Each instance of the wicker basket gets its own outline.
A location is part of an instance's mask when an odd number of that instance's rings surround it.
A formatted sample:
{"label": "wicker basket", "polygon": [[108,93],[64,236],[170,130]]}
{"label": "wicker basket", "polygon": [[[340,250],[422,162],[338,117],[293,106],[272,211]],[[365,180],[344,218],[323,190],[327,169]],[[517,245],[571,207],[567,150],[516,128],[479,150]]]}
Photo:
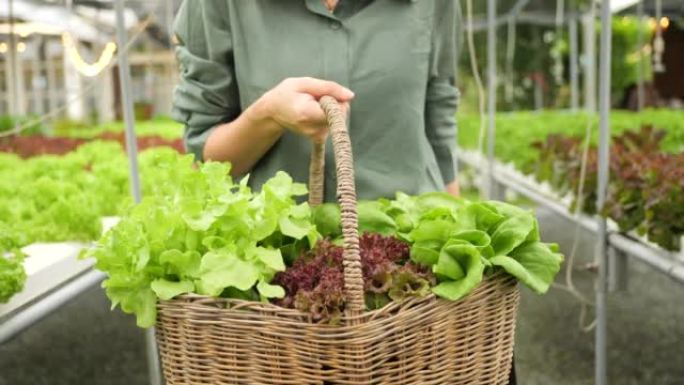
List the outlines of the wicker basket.
{"label": "wicker basket", "polygon": [[[336,101],[326,96],[320,101],[328,117],[334,145],[345,247],[344,258],[345,289],[348,297],[347,310],[340,325],[311,323],[307,314],[265,303],[187,295],[158,304],[157,338],[167,384],[290,384],[295,385],[318,384],[386,384],[390,385],[453,384],[503,385],[508,384],[519,295],[515,279],[505,274],[498,274],[488,278],[466,298],[455,302],[429,297],[390,304],[379,310],[365,312],[356,216],[356,201],[350,144],[344,117]],[[310,184],[310,203],[319,204],[322,197],[324,148],[320,144],[313,150]]]}

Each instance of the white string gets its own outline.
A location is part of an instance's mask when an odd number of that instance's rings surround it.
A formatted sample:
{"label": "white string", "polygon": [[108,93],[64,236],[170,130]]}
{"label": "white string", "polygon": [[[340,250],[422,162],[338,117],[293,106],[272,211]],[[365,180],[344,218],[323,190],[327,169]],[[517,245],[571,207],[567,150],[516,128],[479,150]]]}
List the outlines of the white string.
{"label": "white string", "polygon": [[508,103],[512,103],[514,96],[514,61],[515,55],[516,33],[516,26],[517,22],[515,17],[508,18],[507,39],[506,64],[506,72],[507,72],[505,88],[505,98]]}
{"label": "white string", "polygon": [[589,307],[595,307],[594,302],[588,299],[578,290],[574,284],[573,274],[574,270],[574,263],[579,243],[581,226],[579,220],[583,203],[586,175],[588,160],[588,154],[591,142],[591,138],[593,125],[591,114],[588,118],[585,130],[585,137],[581,163],[579,183],[576,193],[576,206],[573,214],[576,219],[576,225],[574,231],[573,245],[566,261],[565,284],[553,284],[554,288],[563,290],[569,293],[579,301],[581,305],[579,321],[579,327],[586,332],[592,331],[596,324],[596,318],[590,324],[585,326],[585,320],[587,313]]}
{"label": "white string", "polygon": [[[564,0],[557,0],[556,7],[555,23],[556,29],[555,35],[556,41],[562,41],[563,25],[563,21],[565,17],[565,4]],[[554,61],[553,68],[553,74],[557,83],[562,84],[564,79],[563,78],[563,73],[564,67],[561,53],[557,51],[553,56]]]}
{"label": "white string", "polygon": [[471,69],[476,84],[478,95],[478,101],[480,120],[478,139],[478,152],[483,153],[485,134],[485,118],[486,114],[485,109],[486,107],[485,92],[481,77],[478,68],[477,56],[476,56],[474,40],[473,13],[472,0],[466,0],[467,16],[467,40]]}

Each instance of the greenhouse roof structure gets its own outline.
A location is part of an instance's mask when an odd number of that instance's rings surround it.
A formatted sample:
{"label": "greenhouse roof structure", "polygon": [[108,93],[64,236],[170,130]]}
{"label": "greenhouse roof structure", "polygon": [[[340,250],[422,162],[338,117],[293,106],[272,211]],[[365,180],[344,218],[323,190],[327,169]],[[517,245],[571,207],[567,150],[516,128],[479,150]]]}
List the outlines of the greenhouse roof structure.
{"label": "greenhouse roof structure", "polygon": [[[554,25],[556,21],[556,15],[557,1],[543,0],[497,0],[497,25],[514,16],[518,22],[543,25]],[[655,1],[642,0],[611,0],[611,11],[615,14],[637,14],[639,1],[643,2],[643,8],[645,16],[656,16],[656,6]],[[662,0],[662,15],[668,17],[675,17],[684,15],[684,2],[680,0]],[[565,1],[565,18],[576,17],[581,13],[586,12],[588,1],[576,2]],[[474,25],[476,30],[484,29],[486,9],[486,2],[473,2],[475,20]]]}
{"label": "greenhouse roof structure", "polygon": [[[77,36],[80,40],[89,41],[110,40],[116,29],[115,14],[112,1],[90,0],[74,0],[66,6],[64,1],[48,0],[12,0],[12,11],[15,21],[19,20],[14,27],[19,34],[28,34],[37,32],[56,35],[68,31]],[[163,45],[169,46],[168,33],[171,27],[173,11],[180,2],[176,0],[172,3],[164,2],[126,1],[125,20],[126,28],[131,29],[148,16],[153,15],[153,21],[147,30],[150,36]],[[6,21],[0,25],[0,34],[9,34],[9,7],[0,7],[0,19]],[[170,9],[165,13],[160,8],[166,6]]]}

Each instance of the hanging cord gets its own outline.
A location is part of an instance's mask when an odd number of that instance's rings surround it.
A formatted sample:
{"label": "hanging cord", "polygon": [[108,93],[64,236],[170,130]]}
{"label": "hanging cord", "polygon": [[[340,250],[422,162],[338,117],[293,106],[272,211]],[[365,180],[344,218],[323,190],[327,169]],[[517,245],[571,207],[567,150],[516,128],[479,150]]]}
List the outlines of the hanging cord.
{"label": "hanging cord", "polygon": [[[97,86],[96,77],[92,78],[91,82],[78,93],[68,100],[62,105],[43,115],[21,125],[16,126],[14,129],[0,134],[0,138],[8,137],[18,135],[25,130],[38,124],[41,124],[48,120],[57,116],[64,111],[68,109],[71,104],[78,101]],[[117,52],[117,56],[123,52],[128,52],[132,46],[145,31],[155,18],[151,13],[137,28],[138,29],[135,34],[131,37],[126,45]],[[98,77],[108,69],[112,67],[117,62],[113,59],[98,76]]]}
{"label": "hanging cord", "polygon": [[506,71],[505,98],[508,103],[512,103],[514,99],[514,75],[515,77],[514,69],[515,47],[517,38],[516,35],[516,26],[517,22],[515,17],[508,18],[507,31],[507,39],[506,62]]}
{"label": "hanging cord", "polygon": [[[585,332],[591,332],[595,327],[597,322],[595,317],[590,323],[586,323],[589,307],[595,307],[595,303],[589,299],[576,288],[573,276],[576,256],[579,245],[581,226],[577,219],[574,231],[573,244],[570,253],[566,261],[565,283],[561,284],[553,283],[553,287],[567,292],[580,302],[580,313],[578,323],[579,328]],[[591,143],[592,132],[594,124],[593,119],[593,114],[589,114],[585,128],[584,146],[582,152],[579,183],[576,193],[576,198],[577,202],[573,214],[575,218],[579,219],[584,202],[584,194],[589,151]],[[558,0],[557,17],[556,21],[558,26],[562,18],[561,0]],[[592,15],[596,13],[596,4],[592,0],[590,11]],[[589,270],[591,266],[581,269],[584,270]]]}
{"label": "hanging cord", "polygon": [[[556,42],[562,41],[563,27],[563,22],[565,18],[565,0],[557,0],[556,3],[555,28],[556,26],[555,36]],[[563,84],[563,75],[564,67],[561,53],[557,42],[555,48],[554,46],[553,53],[553,58],[554,60],[553,69],[552,71],[557,84]]]}
{"label": "hanging cord", "polygon": [[481,77],[478,68],[478,63],[475,50],[474,37],[473,14],[472,0],[466,0],[467,16],[467,40],[471,70],[476,84],[478,95],[478,102],[480,121],[478,139],[478,153],[483,153],[485,134],[485,127],[486,107],[485,92]]}
{"label": "hanging cord", "polygon": [[[566,291],[579,301],[581,306],[579,320],[579,327],[585,332],[592,331],[596,324],[596,318],[586,326],[585,322],[589,307],[595,307],[594,302],[590,300],[579,291],[574,284],[573,274],[574,270],[574,264],[579,243],[581,227],[579,219],[575,225],[573,244],[569,255],[566,261],[565,284],[553,284],[554,288]],[[593,125],[592,117],[588,116],[585,132],[585,137],[581,163],[579,184],[576,194],[577,203],[573,215],[578,219],[581,214],[581,208],[583,205],[583,195],[585,186],[587,165]]]}

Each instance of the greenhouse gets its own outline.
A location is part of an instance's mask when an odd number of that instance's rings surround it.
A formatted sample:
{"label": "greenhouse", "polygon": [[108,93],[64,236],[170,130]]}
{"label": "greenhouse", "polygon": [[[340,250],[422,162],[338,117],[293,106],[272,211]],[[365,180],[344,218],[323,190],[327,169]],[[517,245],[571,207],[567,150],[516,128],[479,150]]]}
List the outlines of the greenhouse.
{"label": "greenhouse", "polygon": [[684,0],[256,0],[1,0],[0,13],[0,385],[232,384],[683,385],[684,373]]}

